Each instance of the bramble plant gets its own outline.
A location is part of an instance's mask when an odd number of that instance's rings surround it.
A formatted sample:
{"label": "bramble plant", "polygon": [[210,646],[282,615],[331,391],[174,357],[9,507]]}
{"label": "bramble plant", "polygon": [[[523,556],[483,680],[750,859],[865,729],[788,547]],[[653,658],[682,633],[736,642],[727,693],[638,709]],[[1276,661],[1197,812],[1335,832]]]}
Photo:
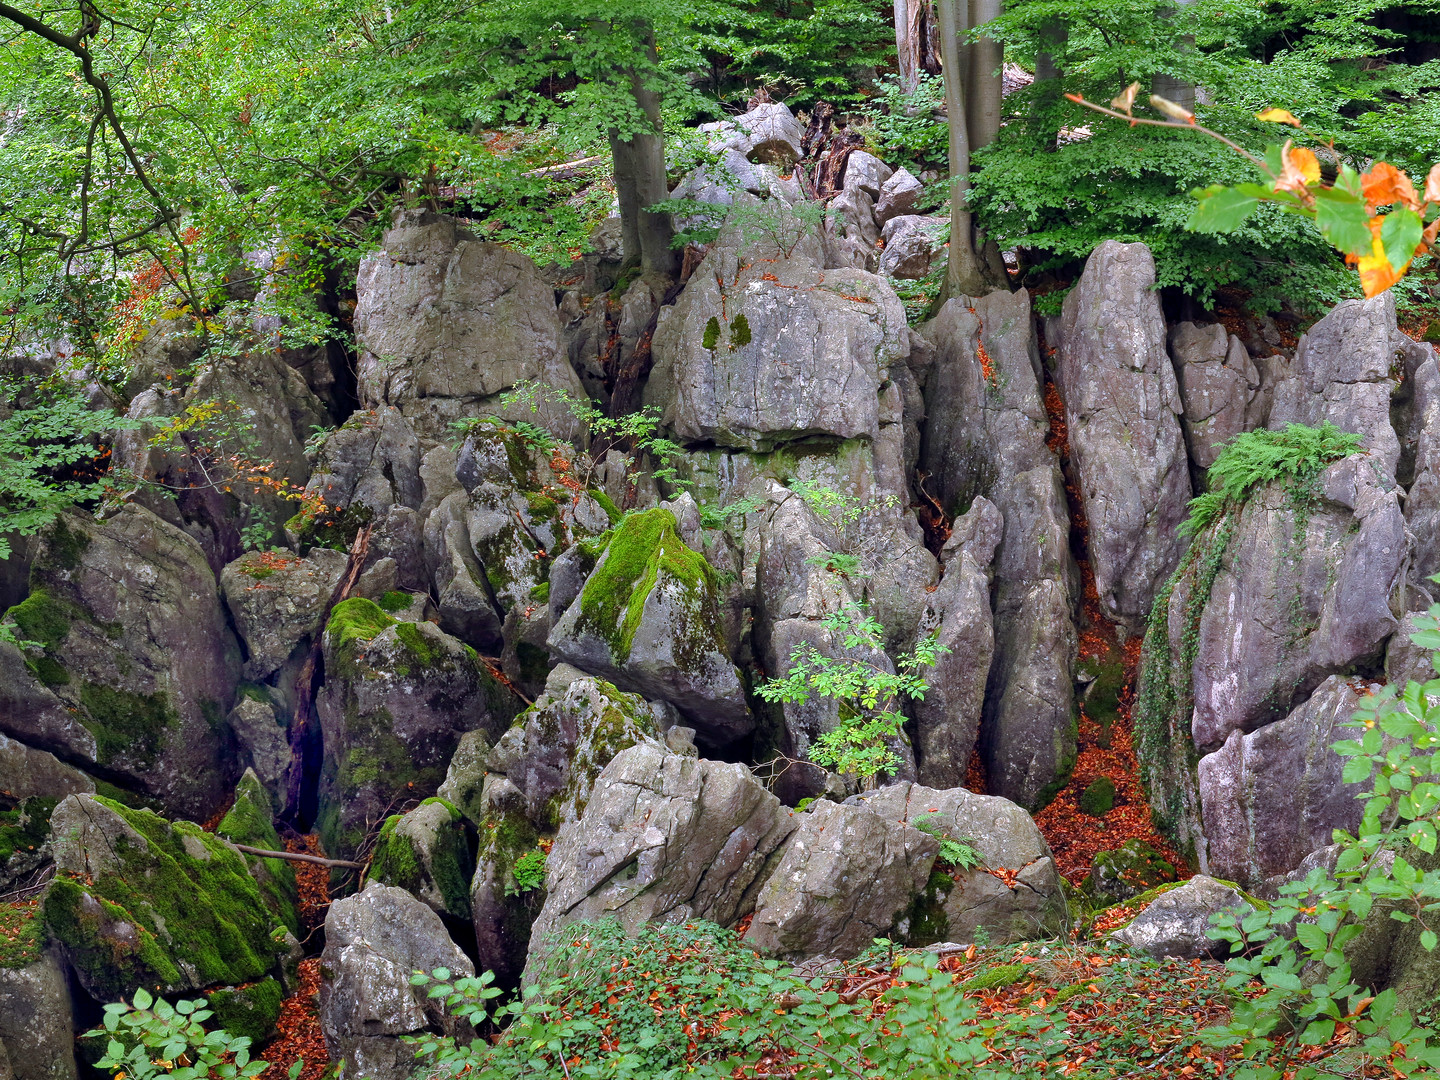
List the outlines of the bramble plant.
{"label": "bramble plant", "polygon": [[[1266,179],[1265,183],[1214,184],[1191,193],[1199,200],[1186,227],[1195,232],[1216,234],[1237,232],[1264,202],[1313,221],[1323,237],[1357,268],[1365,297],[1377,296],[1403,277],[1415,258],[1428,252],[1440,233],[1440,162],[1430,168],[1421,194],[1407,174],[1385,161],[1375,161],[1363,175],[1341,160],[1326,185],[1320,160],[1312,149],[1294,146],[1292,139],[1268,146],[1260,158],[1222,134],[1196,123],[1195,113],[1159,95],[1150,95],[1151,106],[1170,119],[1160,120],[1135,116],[1133,111],[1140,84],[1134,81],[1105,108],[1074,94],[1065,95],[1077,104],[1136,125],[1177,128],[1191,128],[1221,142],[1247,159]],[[1303,131],[1301,121],[1286,109],[1269,108],[1255,114],[1258,121],[1287,124]],[[1333,144],[1324,147],[1328,156],[1338,160]]]}
{"label": "bramble plant", "polygon": [[[1375,919],[1388,919],[1418,927],[1414,942],[1425,952],[1435,951],[1440,920],[1440,868],[1435,857],[1440,816],[1440,679],[1421,684],[1411,680],[1402,692],[1389,685],[1365,700],[1349,724],[1360,737],[1333,744],[1345,761],[1343,781],[1361,786],[1364,814],[1356,835],[1335,830],[1337,850],[1333,872],[1319,866],[1302,881],[1283,885],[1277,902],[1238,921],[1232,913],[1217,918],[1211,935],[1232,944],[1229,985],[1238,992],[1232,1022],[1206,1033],[1213,1045],[1238,1045],[1247,1062],[1233,1073],[1237,1080],[1319,1080],[1337,1075],[1301,1059],[1303,1049],[1327,1044],[1337,1033],[1351,1032],[1353,1075],[1371,1075],[1368,1066],[1380,1066],[1393,1076],[1432,1075],[1440,1066],[1440,1035],[1398,1007],[1394,988],[1375,995],[1354,981],[1349,950]],[[1440,604],[1415,620],[1420,629],[1410,639],[1424,648],[1440,649]],[[1440,672],[1440,652],[1431,661]]]}
{"label": "bramble plant", "polygon": [[[172,1080],[239,1080],[258,1076],[269,1067],[265,1060],[250,1060],[250,1037],[232,1036],[223,1030],[207,1031],[202,1023],[213,1015],[203,999],[177,1001],[173,1006],[143,989],[136,989],[131,1002],[120,1001],[104,1005],[103,1027],[85,1032],[81,1038],[107,1038],[106,1048],[95,1067],[109,1071],[116,1080],[149,1080],[153,1077],[168,1077]],[[288,1071],[289,1080],[295,1080],[303,1069],[303,1060],[297,1060]]]}
{"label": "bramble plant", "polygon": [[909,654],[899,657],[892,672],[884,662],[883,626],[859,607],[848,605],[822,619],[821,628],[838,640],[846,655],[831,658],[809,644],[797,647],[791,655],[789,672],[782,678],[769,680],[756,689],[762,700],[780,703],[804,703],[815,697],[837,701],[841,719],[835,728],[819,736],[809,750],[809,760],[834,771],[860,777],[866,789],[873,789],[878,773],[895,771],[901,762],[891,745],[903,737],[904,714],[900,710],[902,699],[921,699],[928,688],[923,670],[934,666],[940,654],[949,651],[932,636],[924,637]]}

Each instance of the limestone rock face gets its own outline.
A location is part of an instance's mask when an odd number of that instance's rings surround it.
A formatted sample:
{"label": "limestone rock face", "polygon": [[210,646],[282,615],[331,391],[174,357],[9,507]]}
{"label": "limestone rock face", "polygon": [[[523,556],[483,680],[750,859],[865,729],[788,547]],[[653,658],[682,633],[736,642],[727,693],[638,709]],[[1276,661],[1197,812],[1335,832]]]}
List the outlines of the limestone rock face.
{"label": "limestone rock face", "polygon": [[1343,759],[1330,748],[1336,740],[1355,737],[1344,725],[1359,707],[1362,695],[1350,680],[1330,675],[1305,702],[1283,719],[1246,734],[1233,730],[1221,749],[1200,759],[1198,766],[1199,786],[1207,848],[1206,870],[1218,877],[1252,887],[1295,869],[1307,854],[1328,844],[1336,827],[1354,833],[1364,810],[1355,786],[1342,783]]}
{"label": "limestone rock face", "polygon": [[719,746],[743,736],[753,728],[738,670],[728,656],[714,573],[703,556],[687,547],[678,535],[675,516],[669,509],[657,508],[628,516],[615,531],[575,600],[556,618],[547,643],[556,654],[582,670],[609,678],[623,688],[674,704],[707,743]]}
{"label": "limestone rock face", "polygon": [[734,118],[700,125],[699,131],[710,134],[711,149],[722,147],[736,152],[749,162],[789,166],[800,158],[804,128],[785,104],[765,102]]}
{"label": "limestone rock face", "polygon": [[1175,365],[1183,411],[1182,422],[1192,466],[1201,471],[1213,464],[1222,444],[1234,436],[1262,425],[1265,401],[1261,394],[1261,377],[1245,346],[1236,335],[1228,335],[1220,324],[1199,325],[1182,321],[1170,332],[1170,349]]}
{"label": "limestone rock face", "polygon": [[[999,292],[980,298],[953,298],[920,331],[934,354],[925,375],[926,430],[920,453],[921,468],[929,475],[924,486],[950,514],[983,496],[1001,512],[1005,526],[993,561],[995,646],[986,702],[981,748],[996,793],[1029,806],[1069,768],[1075,754],[1073,727],[1073,664],[1077,638],[1072,613],[1075,572],[1069,549],[1069,517],[1057,458],[1045,443],[1049,425],[1041,397],[1041,367],[1027,292]],[[943,787],[960,784],[961,775],[928,778]]]}
{"label": "limestone rock face", "polygon": [[470,920],[469,884],[474,868],[463,815],[441,798],[431,798],[402,815],[392,815],[381,829],[370,872],[370,878],[405,890],[419,899],[438,914],[466,925]]}
{"label": "limestone rock face", "polygon": [[[902,305],[885,281],[859,270],[821,270],[819,261],[794,248],[794,256],[770,262],[755,261],[736,275],[721,272],[736,258],[723,233],[719,247],[708,255],[675,305],[662,310],[653,341],[655,363],[645,397],[663,407],[665,423],[684,441],[760,450],[814,435],[877,438],[881,421],[879,394],[889,366],[906,353],[907,333]],[[747,250],[747,259],[760,259],[761,249]]]}
{"label": "limestone rock face", "polygon": [[51,816],[57,878],[45,896],[43,916],[48,933],[59,943],[81,986],[99,1001],[115,1000],[142,986],[172,996],[220,985],[234,985],[263,978],[274,969],[284,948],[270,936],[275,923],[239,851],[188,821],[169,822],[148,811],[131,810],[94,795],[72,795],[61,801]]}
{"label": "limestone rock face", "polygon": [[872,200],[879,197],[885,183],[895,172],[882,161],[870,153],[860,150],[854,150],[846,156],[842,184],[843,189],[848,190],[858,189],[865,192]]}
{"label": "limestone rock face", "polygon": [[[515,412],[514,419],[533,418],[525,406],[500,407],[497,396],[521,381],[533,380],[580,397],[584,391],[560,346],[560,325],[552,290],[529,259],[498,244],[478,241],[456,228],[451,218],[422,211],[403,211],[385,235],[382,249],[363,260],[358,276],[355,327],[361,350],[358,373],[360,395],[369,402],[397,406],[420,431],[436,439],[447,435],[450,422],[478,415]],[[564,407],[550,407],[539,422],[564,439],[579,435],[580,425]]]}
{"label": "limestone rock face", "polygon": [[631,929],[644,922],[701,918],[729,926],[752,911],[770,859],[795,826],[791,813],[741,765],[708,761],[672,753],[655,744],[641,744],[619,753],[598,777],[583,816],[562,828],[548,859],[548,897],[536,924],[527,972],[534,969],[550,934],[572,923],[612,917]]}
{"label": "limestone rock face", "polygon": [[39,750],[0,734],[0,780],[6,793],[13,798],[21,800],[37,796],[60,798],[70,794],[91,793],[95,790],[94,780],[82,771],[63,762],[50,753]]}
{"label": "limestone rock face", "polygon": [[1297,346],[1292,377],[1278,381],[1268,426],[1278,429],[1291,421],[1317,427],[1326,420],[1342,430],[1361,435],[1365,446],[1386,476],[1393,478],[1400,453],[1399,441],[1390,419],[1390,400],[1397,385],[1397,330],[1393,295],[1388,291],[1372,299],[1342,301],[1309,330]]}
{"label": "limestone rock face", "polygon": [[227,565],[221,573],[221,589],[248,654],[242,673],[248,679],[265,682],[289,660],[298,647],[308,646],[320,628],[330,599],[344,575],[348,558],[337,550],[316,547],[304,559],[251,552]]}
{"label": "limestone rock face", "polygon": [[66,514],[45,534],[32,571],[30,596],[8,613],[25,639],[43,642],[43,654],[27,658],[11,646],[0,646],[0,731],[32,746],[97,769],[154,798],[173,812],[203,819],[222,803],[238,772],[226,751],[222,721],[234,697],[240,669],[239,647],[226,624],[214,578],[198,542],[138,505],[128,504],[104,523]]}
{"label": "limestone rock face", "polygon": [[1191,491],[1184,443],[1178,417],[1183,410],[1167,344],[1151,253],[1144,245],[1106,241],[1091,254],[1081,279],[1066,298],[1059,329],[1057,377],[1065,403],[1069,440],[1090,528],[1091,556],[1103,612],[1137,631],[1146,619],[1155,593],[1177,565],[1185,540],[1175,532],[1185,517]]}
{"label": "limestone rock face", "polygon": [[517,710],[512,695],[497,684],[469,648],[431,624],[397,622],[371,602],[356,598],[336,606],[326,630],[324,652],[326,683],[315,700],[326,750],[320,785],[319,826],[328,852],[344,858],[361,841],[366,823],[376,821],[396,798],[434,795],[462,733],[479,729],[497,737]]}
{"label": "limestone rock face", "polygon": [[878,222],[883,225],[895,217],[911,214],[923,193],[923,184],[906,169],[900,168],[895,171],[881,184],[875,206],[875,215]]}
{"label": "limestone rock face", "polygon": [[326,917],[319,1018],[331,1060],[342,1061],[346,1072],[372,1080],[406,1080],[414,1068],[413,1051],[397,1037],[432,1029],[455,1035],[468,1035],[468,1025],[445,1017],[440,1004],[426,998],[423,989],[410,986],[412,972],[447,968],[455,978],[474,975],[473,963],[449,938],[438,915],[404,890],[371,881],[361,893],[333,902]]}
{"label": "limestone rock face", "polygon": [[763,953],[795,959],[823,956],[851,957],[863,950],[874,938],[907,933],[906,914],[912,899],[923,890],[939,849],[938,841],[908,825],[889,820],[861,806],[843,805],[821,800],[798,818],[798,827],[786,843],[783,855],[755,899],[755,916],[743,940]]}
{"label": "limestone rock face", "polygon": [[[1417,356],[1409,372],[1415,423],[1413,474],[1406,503],[1406,526],[1415,537],[1414,560],[1410,572],[1410,580],[1430,589],[1425,580],[1440,570],[1440,369],[1432,345],[1415,349]],[[1433,676],[1426,657],[1422,682]]]}
{"label": "limestone rock face", "polygon": [[1241,919],[1255,910],[1242,893],[1230,884],[1202,874],[1196,875],[1184,884],[1161,895],[1150,903],[1125,927],[1114,932],[1113,938],[1158,958],[1169,956],[1189,959],[1207,957],[1222,959],[1228,954],[1229,945],[1208,937],[1210,915],[1229,910]]}
{"label": "limestone rock face", "polygon": [[928,274],[933,260],[942,248],[940,239],[947,222],[935,216],[902,215],[888,218],[881,233],[885,245],[879,260],[879,274],[900,279],[921,280]]}
{"label": "limestone rock face", "polygon": [[54,952],[48,951],[37,960],[21,967],[0,967],[0,1055],[8,1056],[13,1080],[74,1080],[78,1076],[74,1050],[74,1028],[69,990],[63,966]]}
{"label": "limestone rock face", "polygon": [[[920,930],[929,939],[971,943],[980,927],[993,944],[1044,937],[1062,932],[1067,916],[1063,886],[1050,849],[1030,815],[1010,801],[997,796],[980,796],[960,787],[938,790],[918,784],[900,783],[849,799],[846,804],[861,805],[888,821],[912,825],[923,820],[928,830],[969,841],[985,859],[981,867],[948,875],[942,884],[932,877],[931,902],[939,906],[939,917],[924,928],[911,923],[912,943],[930,944],[913,936]],[[990,870],[1014,871],[1014,886],[1008,886]]]}

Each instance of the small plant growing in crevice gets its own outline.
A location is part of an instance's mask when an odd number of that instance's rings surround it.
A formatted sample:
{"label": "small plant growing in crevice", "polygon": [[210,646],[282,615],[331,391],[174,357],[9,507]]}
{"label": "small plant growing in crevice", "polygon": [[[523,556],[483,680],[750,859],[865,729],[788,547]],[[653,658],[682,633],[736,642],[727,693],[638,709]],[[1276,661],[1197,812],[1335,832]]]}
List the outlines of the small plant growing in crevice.
{"label": "small plant growing in crevice", "polygon": [[915,819],[911,823],[916,829],[936,838],[940,844],[940,851],[936,861],[957,870],[968,871],[982,867],[985,858],[969,838],[954,836],[940,826],[936,820],[938,812],[933,811],[926,815]]}
{"label": "small plant growing in crevice", "polygon": [[507,896],[523,894],[543,887],[546,879],[547,853],[539,846],[524,853],[517,859],[512,868],[513,883],[507,885],[505,892]]}

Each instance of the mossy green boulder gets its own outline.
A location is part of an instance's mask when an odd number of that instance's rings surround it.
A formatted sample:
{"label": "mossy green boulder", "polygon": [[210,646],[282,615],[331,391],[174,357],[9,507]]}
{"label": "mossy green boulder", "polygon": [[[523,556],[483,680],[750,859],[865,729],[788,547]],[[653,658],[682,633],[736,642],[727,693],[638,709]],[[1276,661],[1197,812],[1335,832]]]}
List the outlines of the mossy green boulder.
{"label": "mossy green boulder", "polygon": [[1154,888],[1175,881],[1177,876],[1176,867],[1150,845],[1137,838],[1129,840],[1115,849],[1101,852],[1096,855],[1091,872],[1082,885],[1083,891],[1095,901],[1107,904],[1125,901]]}
{"label": "mossy green boulder", "polygon": [[465,819],[459,810],[441,798],[429,798],[407,813],[389,817],[382,828],[375,847],[368,878],[409,891],[443,917],[449,917],[468,926],[471,919],[470,882],[474,867],[469,834]]}
{"label": "mossy green boulder", "polygon": [[[253,770],[247,769],[236,788],[234,804],[215,830],[217,834],[235,843],[272,851],[284,850],[273,823],[273,807],[268,793]],[[244,857],[252,875],[257,881],[267,905],[282,924],[298,937],[301,929],[297,911],[299,896],[294,866],[290,861],[252,855],[245,852]]]}
{"label": "mossy green boulder", "polygon": [[676,518],[669,509],[657,508],[627,516],[612,532],[587,544],[599,556],[578,596],[559,617],[547,640],[551,650],[580,669],[613,681],[620,688],[674,704],[694,728],[701,743],[717,748],[749,734],[754,727],[739,673],[727,652],[715,574],[703,555],[690,549],[679,536]]}
{"label": "mossy green boulder", "polygon": [[57,874],[42,904],[45,930],[62,948],[82,987],[99,1001],[115,1000],[142,986],[167,995],[189,993],[209,987],[245,984],[271,975],[285,949],[282,931],[238,851],[191,822],[169,821],[149,811],[131,809],[101,796],[73,795],[60,802],[51,817]]}

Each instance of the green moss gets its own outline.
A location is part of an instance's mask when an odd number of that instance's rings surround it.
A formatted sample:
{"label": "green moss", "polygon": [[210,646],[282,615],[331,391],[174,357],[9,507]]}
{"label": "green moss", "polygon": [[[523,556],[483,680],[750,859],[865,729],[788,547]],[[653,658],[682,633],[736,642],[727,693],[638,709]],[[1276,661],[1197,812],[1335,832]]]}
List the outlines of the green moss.
{"label": "green moss", "polygon": [[43,923],[40,909],[36,906],[25,904],[0,904],[0,968],[21,968],[41,959],[44,942]]}
{"label": "green moss", "polygon": [[303,511],[285,522],[286,531],[295,535],[301,555],[314,547],[325,547],[343,551],[348,550],[360,528],[369,523],[374,515],[370,507],[358,502],[343,510],[326,512],[317,517],[310,517]]}
{"label": "green moss", "polygon": [[422,669],[434,668],[442,662],[444,655],[415,623],[403,622],[396,625],[396,636],[401,643]]}
{"label": "green moss", "polygon": [[548,602],[550,591],[550,584],[548,580],[538,584],[531,588],[530,593],[530,598],[538,603],[543,604]]}
{"label": "green moss", "polygon": [[730,324],[730,350],[733,351],[750,343],[752,339],[750,326],[746,317],[742,311],[735,315]]}
{"label": "green moss", "polygon": [[402,611],[407,611],[413,606],[415,598],[409,593],[396,590],[391,590],[382,595],[376,603],[386,613],[395,614]]}
{"label": "green moss", "polygon": [[1079,808],[1085,813],[1094,817],[1101,817],[1113,808],[1116,789],[1114,782],[1110,777],[1102,776],[1086,787],[1079,799]]}
{"label": "green moss", "polygon": [[96,761],[105,766],[123,755],[136,766],[144,767],[154,763],[164,742],[166,732],[178,724],[178,715],[164,692],[143,695],[87,681],[81,686],[80,699],[88,718],[82,722],[96,739]]}
{"label": "green moss", "polygon": [[243,859],[223,842],[190,822],[169,822],[155,814],[98,797],[96,801],[118,815],[147,841],[143,848],[120,838],[109,852],[117,864],[83,882],[63,876],[56,879],[46,896],[44,915],[47,931],[66,946],[72,963],[83,972],[102,1000],[119,998],[141,985],[166,992],[185,985],[241,984],[266,976],[281,950],[271,936],[273,923]]}
{"label": "green moss", "polygon": [[[216,833],[236,843],[274,851],[283,850],[282,842],[273,825],[273,810],[269,794],[252,771],[247,771],[235,788],[235,801],[216,829]],[[299,901],[298,888],[293,864],[288,861],[245,855],[270,909],[293,934],[299,935],[300,929],[297,906]]]}
{"label": "green moss", "polygon": [[208,1007],[213,1011],[213,1018],[208,1026],[212,1029],[223,1029],[232,1035],[249,1037],[257,1045],[274,1032],[283,999],[283,991],[278,981],[271,976],[259,981],[242,987],[218,990],[208,996]]}
{"label": "green moss", "polygon": [[718,344],[720,331],[720,324],[717,317],[711,316],[706,324],[702,336],[702,347],[709,351],[715,350]]}
{"label": "green moss", "polygon": [[906,945],[923,946],[948,939],[949,920],[944,908],[945,901],[956,886],[954,880],[941,870],[932,870],[925,890],[915,898],[908,913],[909,928],[906,940]]}
{"label": "green moss", "polygon": [[55,568],[71,571],[79,567],[83,553],[91,542],[91,537],[84,531],[70,528],[65,517],[59,516],[50,532],[37,565],[43,568]]}
{"label": "green moss", "polygon": [[50,816],[59,799],[52,797],[33,797],[22,801],[11,810],[0,812],[0,865],[18,852],[25,853],[34,851],[44,843],[50,834],[49,822]]}
{"label": "green moss", "polygon": [[473,870],[464,818],[458,809],[443,799],[429,798],[420,806],[441,805],[449,811],[449,821],[433,838],[428,858],[412,838],[398,831],[405,816],[393,815],[387,819],[377,840],[370,872],[371,878],[421,895],[432,885],[447,914],[468,921],[471,916],[469,889]]}
{"label": "green moss", "polygon": [[27,658],[26,665],[44,685],[52,689],[60,686],[67,685],[70,681],[70,676],[68,672],[58,661],[47,655],[42,655],[37,657]]}
{"label": "green moss", "polygon": [[1122,660],[1092,664],[1088,673],[1093,675],[1093,681],[1085,696],[1084,711],[1090,719],[1100,724],[1107,735],[1119,716],[1119,699],[1124,687],[1124,668]]}
{"label": "green moss", "polygon": [[609,496],[603,491],[593,488],[589,493],[605,512],[612,526],[616,525],[621,521],[623,514]]}
{"label": "green moss", "polygon": [[1006,964],[987,969],[961,984],[960,990],[965,991],[1004,988],[1019,981],[1026,975],[1026,964]]}
{"label": "green moss", "polygon": [[99,778],[95,778],[96,794],[133,809],[142,809],[159,810],[160,806],[154,799],[136,792],[121,788],[109,782]]}
{"label": "green moss", "polygon": [[[603,562],[590,575],[582,592],[580,629],[590,629],[609,645],[612,654],[620,664],[628,659],[635,634],[642,618],[644,604],[661,573],[682,583],[702,607],[708,599],[713,607],[714,573],[704,557],[688,548],[678,536],[676,519],[668,509],[658,508],[627,516],[611,536]],[[719,622],[710,626],[719,647]]]}
{"label": "green moss", "polygon": [[336,605],[332,610],[326,629],[332,647],[342,651],[358,641],[369,641],[385,629],[396,624],[396,620],[372,601],[362,598],[351,598]]}
{"label": "green moss", "polygon": [[55,599],[43,588],[36,588],[22,602],[9,609],[6,615],[14,620],[21,639],[39,642],[47,648],[52,650],[58,647],[68,635],[71,625],[71,613],[67,605]]}

